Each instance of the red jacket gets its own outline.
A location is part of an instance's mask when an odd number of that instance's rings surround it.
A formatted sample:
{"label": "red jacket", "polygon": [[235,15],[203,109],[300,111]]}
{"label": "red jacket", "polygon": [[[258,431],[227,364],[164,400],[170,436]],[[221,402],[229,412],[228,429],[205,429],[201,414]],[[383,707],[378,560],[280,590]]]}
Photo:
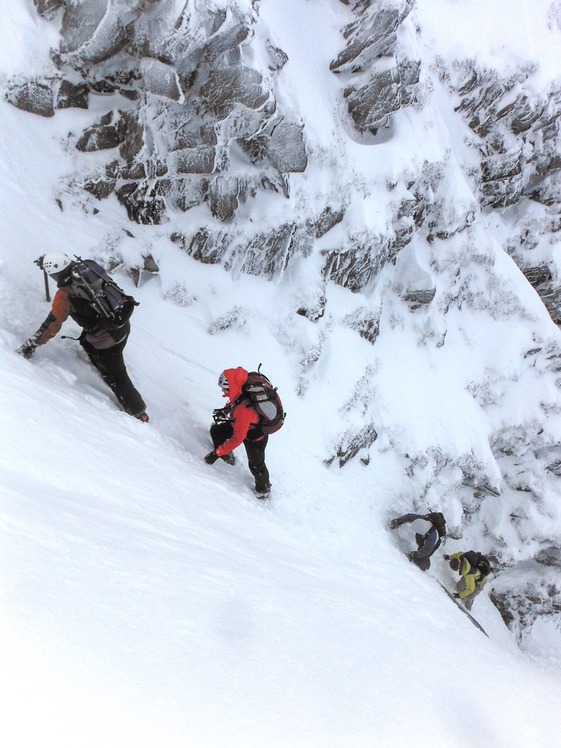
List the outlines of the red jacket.
{"label": "red jacket", "polygon": [[[220,457],[228,454],[240,445],[246,438],[251,427],[259,423],[260,418],[254,409],[245,402],[242,401],[234,407],[232,411],[233,434],[231,438],[215,449],[215,453]],[[233,405],[242,392],[242,388],[248,378],[248,371],[241,367],[233,369],[228,369],[224,372],[229,384],[229,391],[223,396],[228,397],[230,405]]]}

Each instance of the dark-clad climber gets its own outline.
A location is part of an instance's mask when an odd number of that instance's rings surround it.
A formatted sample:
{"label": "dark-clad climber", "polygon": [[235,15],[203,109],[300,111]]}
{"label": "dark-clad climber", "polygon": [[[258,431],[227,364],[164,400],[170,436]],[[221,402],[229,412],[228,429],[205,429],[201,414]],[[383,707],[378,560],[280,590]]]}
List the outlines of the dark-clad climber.
{"label": "dark-clad climber", "polygon": [[421,570],[425,571],[430,568],[430,558],[438,548],[443,540],[446,536],[446,526],[445,519],[442,513],[438,512],[432,512],[422,515],[414,513],[409,513],[392,520],[389,525],[391,529],[396,529],[402,525],[408,523],[412,523],[412,528],[415,533],[415,538],[418,548],[414,551],[408,554],[409,559],[418,566]]}

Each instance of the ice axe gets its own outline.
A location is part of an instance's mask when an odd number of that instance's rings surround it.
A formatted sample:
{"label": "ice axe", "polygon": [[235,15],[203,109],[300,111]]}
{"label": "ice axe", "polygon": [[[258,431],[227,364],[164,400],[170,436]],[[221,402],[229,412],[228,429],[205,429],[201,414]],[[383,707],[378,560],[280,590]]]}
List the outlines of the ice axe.
{"label": "ice axe", "polygon": [[39,268],[43,270],[44,278],[45,291],[46,301],[49,302],[51,301],[48,279],[48,275],[43,266],[43,262],[45,255],[43,255],[33,261]]}

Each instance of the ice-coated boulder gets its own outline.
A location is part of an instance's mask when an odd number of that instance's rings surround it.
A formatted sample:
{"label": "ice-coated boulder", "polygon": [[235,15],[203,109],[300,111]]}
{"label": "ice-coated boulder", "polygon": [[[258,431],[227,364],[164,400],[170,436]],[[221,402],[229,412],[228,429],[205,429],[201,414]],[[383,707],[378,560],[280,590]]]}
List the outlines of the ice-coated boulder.
{"label": "ice-coated boulder", "polygon": [[141,183],[130,182],[117,189],[116,194],[119,201],[125,208],[130,219],[137,223],[147,225],[157,225],[163,222],[165,213],[165,203],[162,197],[157,193],[157,188],[145,182]]}
{"label": "ice-coated boulder", "polygon": [[65,0],[32,0],[39,15],[47,18],[51,18],[58,10],[64,6]]}
{"label": "ice-coated boulder", "polygon": [[56,109],[75,108],[88,109],[89,105],[89,87],[84,83],[73,83],[63,78],[60,84],[56,98]]}
{"label": "ice-coated boulder", "polygon": [[140,65],[140,71],[146,90],[152,94],[160,96],[177,101],[180,99],[182,94],[175,68],[158,60],[149,58],[142,58]]}
{"label": "ice-coated boulder", "polygon": [[229,68],[211,69],[207,79],[200,89],[200,94],[203,106],[220,120],[225,118],[238,103],[251,109],[259,109],[268,99],[268,92],[262,88],[262,76],[258,71],[242,66],[236,66]]}
{"label": "ice-coated boulder", "polygon": [[368,83],[358,89],[352,86],[345,89],[344,96],[347,102],[349,113],[357,130],[362,133],[368,130],[374,130],[388,123],[390,115],[399,110],[401,106],[401,89],[399,72],[397,66],[372,75]]}
{"label": "ice-coated boulder", "polygon": [[115,148],[125,141],[125,133],[119,121],[115,121],[112,113],[102,117],[98,123],[86,129],[76,143],[76,147],[78,150],[86,153],[95,151]]}
{"label": "ice-coated boulder", "polygon": [[6,94],[6,100],[20,109],[44,117],[51,117],[55,115],[53,82],[48,81],[30,81],[22,84],[10,86]]}
{"label": "ice-coated boulder", "polygon": [[410,10],[413,2],[402,3],[401,7],[370,2],[368,3],[354,3],[353,6],[357,15],[357,19],[342,30],[347,42],[346,47],[330,65],[330,69],[335,73],[357,73],[368,69],[376,59],[382,56],[389,56],[394,53],[397,41],[396,31]]}
{"label": "ice-coated boulder", "polygon": [[212,215],[227,224],[232,221],[239,204],[240,183],[238,179],[220,176],[216,176],[209,184],[207,199]]}

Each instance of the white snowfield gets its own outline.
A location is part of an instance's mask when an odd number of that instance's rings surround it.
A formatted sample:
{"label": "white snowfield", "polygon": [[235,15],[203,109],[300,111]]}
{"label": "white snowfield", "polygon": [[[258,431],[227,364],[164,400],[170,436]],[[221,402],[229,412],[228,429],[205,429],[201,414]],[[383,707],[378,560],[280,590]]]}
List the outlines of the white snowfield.
{"label": "white snowfield", "polygon": [[[0,101],[0,291],[1,447],[0,552],[0,745],[4,748],[403,748],[421,744],[440,748],[558,748],[561,743],[561,647],[558,628],[545,626],[523,653],[484,592],[471,610],[490,636],[486,638],[439,588],[438,578],[451,590],[456,580],[441,556],[464,548],[464,541],[449,539],[436,555],[430,574],[422,574],[403,554],[397,534],[387,529],[390,518],[412,510],[422,482],[406,474],[396,443],[410,444],[419,453],[439,445],[459,453],[470,450],[500,479],[486,439],[492,427],[464,386],[482,375],[500,345],[502,372],[512,369],[513,389],[505,394],[498,420],[511,408],[523,420],[545,399],[537,378],[517,377],[516,363],[538,328],[546,341],[560,338],[538,298],[497,244],[488,247],[500,282],[514,289],[529,313],[526,321],[490,320],[478,313],[451,319],[445,347],[418,346],[417,322],[388,296],[375,349],[341,322],[357,308],[357,295],[329,286],[328,317],[318,327],[294,313],[294,301],[306,283],[305,269],[269,283],[257,277],[233,277],[219,267],[199,265],[168,240],[169,228],[132,226],[114,199],[103,204],[99,216],[55,205],[60,176],[76,168],[62,144],[69,131],[96,119],[97,111],[63,111],[46,121]],[[47,316],[42,275],[32,260],[53,248],[82,256],[109,257],[115,246],[127,262],[152,251],[161,271],[135,288],[123,271],[115,279],[139,300],[125,357],[131,378],[148,403],[149,425],[124,414],[73,340],[54,339],[27,361],[14,352]],[[216,381],[223,368],[240,365],[252,370],[260,364],[280,390],[287,413],[286,426],[271,438],[266,457],[274,490],[270,502],[256,501],[242,448],[235,466],[205,464],[212,410],[224,404]],[[51,38],[26,2],[3,0],[0,9],[0,73],[13,75],[46,70]],[[351,417],[345,408],[365,370],[369,373],[366,405],[379,433],[378,441],[345,466],[326,465]],[[263,14],[277,24],[278,43],[294,57],[289,13],[321,15],[320,1],[262,0]],[[436,485],[426,500],[459,527],[462,508],[455,497],[442,498]],[[302,24],[301,64],[328,54]],[[404,163],[432,130],[421,121],[416,139],[392,146]],[[333,0],[324,19],[332,48],[344,6]],[[354,170],[372,167],[356,143],[347,154]],[[328,127],[308,106],[319,142],[329,142]],[[544,533],[561,520],[554,510],[535,521]],[[316,366],[304,369],[301,360],[318,346],[323,351]],[[80,329],[69,320],[61,333],[75,337]],[[438,0],[442,13],[460,4]],[[304,101],[310,72],[297,93]],[[282,202],[267,207],[282,212]]]}
{"label": "white snowfield", "polygon": [[[218,462],[212,469],[201,461],[207,447],[203,420],[196,424],[186,400],[167,411],[153,399],[151,425],[141,424],[115,409],[86,363],[63,351],[64,369],[43,349],[30,364],[2,346],[5,439],[3,462],[2,538],[3,746],[313,746],[414,745],[420,733],[437,746],[556,746],[561,702],[558,672],[549,672],[518,650],[496,609],[483,594],[472,609],[491,637],[483,636],[443,593],[434,579],[418,570],[400,553],[385,525],[398,475],[388,454],[366,471],[360,465],[341,472],[321,466],[311,444],[318,436],[298,420],[298,404],[288,397],[291,419],[268,447],[275,494],[268,505],[254,499],[244,459],[233,468]],[[194,367],[158,347],[160,364],[173,373],[164,389],[203,395],[190,376]],[[140,324],[131,347],[132,370],[154,395],[159,386],[144,372]],[[451,585],[452,575],[438,559],[434,571]]]}

